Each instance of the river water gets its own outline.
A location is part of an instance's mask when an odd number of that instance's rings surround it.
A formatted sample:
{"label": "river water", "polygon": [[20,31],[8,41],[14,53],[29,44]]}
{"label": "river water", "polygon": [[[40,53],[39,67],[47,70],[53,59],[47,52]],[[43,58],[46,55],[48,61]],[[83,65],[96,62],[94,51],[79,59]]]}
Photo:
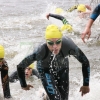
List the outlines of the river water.
{"label": "river water", "polygon": [[[50,20],[47,20],[45,16],[49,13],[53,13],[55,12],[55,8],[59,7],[63,9],[64,11],[70,7],[71,6],[78,3],[90,4],[94,8],[97,3],[99,3],[99,1],[87,0],[84,1],[80,0],[72,0],[68,1],[62,0],[43,0],[45,1],[39,0],[0,0],[0,44],[2,44],[5,48],[5,58],[8,63],[9,67],[9,75],[15,70],[18,63],[27,55],[32,52],[35,47],[42,41],[44,41],[44,34],[46,26],[53,23],[61,26],[62,24],[60,21],[53,18],[50,18]],[[80,94],[79,90],[82,85],[82,72],[81,65],[75,58],[71,57],[69,57],[70,65],[70,83],[69,96],[69,100],[100,100],[100,94],[99,96],[100,90],[100,54],[100,32],[99,16],[92,27],[92,34],[90,39],[85,43],[83,43],[80,37],[80,35],[84,29],[87,22],[88,18],[84,19],[81,19],[77,17],[77,13],[78,12],[74,11],[70,13],[68,13],[64,12],[63,14],[73,27],[74,31],[73,33],[64,33],[64,36],[65,35],[73,39],[73,40],[81,49],[86,55],[90,62],[91,67],[90,82],[90,93],[86,94],[85,96],[81,97],[81,92]],[[33,77],[34,81],[33,82],[29,81],[27,81],[35,87],[29,91],[26,91],[22,90],[18,81],[15,83],[10,83],[10,86],[11,94],[13,98],[10,100],[42,100],[42,98],[40,98],[41,95],[44,91],[41,84],[40,80],[39,80],[35,77]],[[0,89],[1,87],[0,96],[0,100],[3,100],[3,95],[2,91],[1,82],[0,83]]]}

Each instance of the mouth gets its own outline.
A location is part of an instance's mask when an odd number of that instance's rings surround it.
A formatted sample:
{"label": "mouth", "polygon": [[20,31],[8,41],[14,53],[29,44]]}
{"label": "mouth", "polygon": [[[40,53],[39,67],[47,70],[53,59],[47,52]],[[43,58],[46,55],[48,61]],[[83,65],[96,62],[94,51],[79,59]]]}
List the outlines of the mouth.
{"label": "mouth", "polygon": [[28,74],[25,74],[25,76],[28,76]]}
{"label": "mouth", "polygon": [[57,49],[52,52],[55,54],[59,51]]}

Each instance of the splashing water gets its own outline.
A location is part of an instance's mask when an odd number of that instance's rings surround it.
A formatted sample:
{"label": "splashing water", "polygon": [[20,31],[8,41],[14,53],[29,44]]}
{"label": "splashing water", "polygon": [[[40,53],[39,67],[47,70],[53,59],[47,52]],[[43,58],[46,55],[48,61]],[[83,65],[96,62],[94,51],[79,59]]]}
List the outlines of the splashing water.
{"label": "splashing water", "polygon": [[53,59],[52,59],[50,64],[50,68],[52,68],[52,63],[54,60],[56,55],[54,54],[54,50],[51,55],[52,57],[53,55]]}

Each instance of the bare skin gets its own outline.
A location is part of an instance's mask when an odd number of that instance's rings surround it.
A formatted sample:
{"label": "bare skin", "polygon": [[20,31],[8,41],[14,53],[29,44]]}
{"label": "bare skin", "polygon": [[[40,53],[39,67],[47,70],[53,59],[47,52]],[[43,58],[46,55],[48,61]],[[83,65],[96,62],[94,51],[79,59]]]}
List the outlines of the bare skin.
{"label": "bare skin", "polygon": [[81,92],[81,96],[83,96],[88,93],[90,92],[90,90],[89,86],[83,86],[81,87],[79,92]]}
{"label": "bare skin", "polygon": [[89,20],[84,30],[81,35],[81,38],[85,44],[85,38],[89,39],[91,34],[91,27],[94,21],[95,20],[90,19]]}
{"label": "bare skin", "polygon": [[86,7],[88,11],[84,12],[80,11],[78,11],[79,14],[77,15],[81,18],[84,18],[92,13],[92,10],[90,6],[89,5],[85,5],[85,7]]}
{"label": "bare skin", "polygon": [[[50,51],[57,55],[60,51],[61,47],[61,43],[59,44],[55,44],[54,42],[54,46],[53,44],[52,46],[47,43],[47,45]],[[48,39],[51,41],[56,42],[56,41],[60,39],[58,38],[54,38],[52,39]]]}
{"label": "bare skin", "polygon": [[21,89],[26,90],[31,90],[29,89],[34,87],[33,86],[29,84],[28,83],[27,87],[24,87]]}
{"label": "bare skin", "polygon": [[32,74],[32,69],[28,67],[25,69],[25,78],[29,78]]}
{"label": "bare skin", "polygon": [[[28,67],[25,69],[25,76],[26,80],[28,78],[32,75],[32,69]],[[23,90],[31,90],[29,89],[34,87],[33,86],[29,84],[28,83],[27,87],[22,87]]]}

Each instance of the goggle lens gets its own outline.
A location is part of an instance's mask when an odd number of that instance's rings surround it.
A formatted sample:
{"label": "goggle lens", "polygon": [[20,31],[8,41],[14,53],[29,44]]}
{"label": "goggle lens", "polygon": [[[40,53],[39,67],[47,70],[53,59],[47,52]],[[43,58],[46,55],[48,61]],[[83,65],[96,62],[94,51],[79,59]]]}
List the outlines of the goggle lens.
{"label": "goggle lens", "polygon": [[63,41],[60,39],[55,42],[48,40],[47,41],[48,44],[52,46],[55,44],[57,45],[61,43]]}

